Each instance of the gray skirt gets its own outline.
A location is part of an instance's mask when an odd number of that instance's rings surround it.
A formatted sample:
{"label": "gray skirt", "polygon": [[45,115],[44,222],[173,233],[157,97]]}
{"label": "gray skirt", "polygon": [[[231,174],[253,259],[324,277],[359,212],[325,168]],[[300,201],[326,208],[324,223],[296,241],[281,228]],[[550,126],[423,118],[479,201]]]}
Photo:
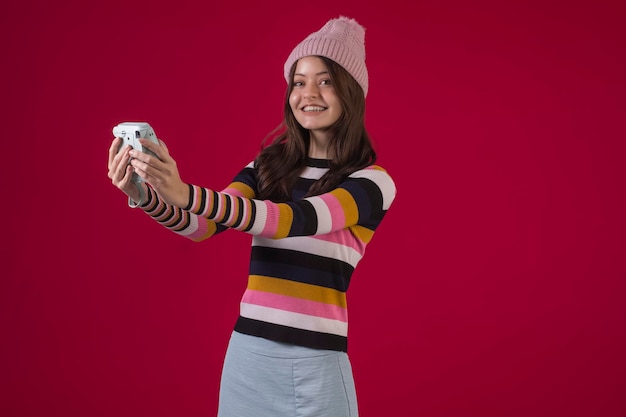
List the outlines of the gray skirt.
{"label": "gray skirt", "polygon": [[355,389],[351,365],[346,353],[329,350],[320,350],[267,340],[263,338],[233,332],[227,350],[221,380],[218,417],[347,417],[357,417],[358,413]]}

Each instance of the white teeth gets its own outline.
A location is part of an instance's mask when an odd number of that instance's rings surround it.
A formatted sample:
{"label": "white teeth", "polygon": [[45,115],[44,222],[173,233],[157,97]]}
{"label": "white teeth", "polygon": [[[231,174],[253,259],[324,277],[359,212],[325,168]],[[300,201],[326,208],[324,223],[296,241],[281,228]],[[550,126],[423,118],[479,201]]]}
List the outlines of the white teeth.
{"label": "white teeth", "polygon": [[305,106],[303,109],[303,111],[308,112],[318,111],[322,111],[326,109],[324,107],[314,106]]}

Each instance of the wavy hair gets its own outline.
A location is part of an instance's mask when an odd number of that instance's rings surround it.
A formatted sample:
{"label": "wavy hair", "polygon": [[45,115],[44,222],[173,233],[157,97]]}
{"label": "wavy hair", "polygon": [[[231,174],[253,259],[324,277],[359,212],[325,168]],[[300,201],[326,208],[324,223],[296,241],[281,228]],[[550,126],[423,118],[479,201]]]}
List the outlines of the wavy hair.
{"label": "wavy hair", "polygon": [[[344,179],[353,172],[375,163],[376,154],[364,124],[365,108],[365,97],[362,89],[352,76],[341,66],[328,58],[320,57],[328,69],[333,87],[342,107],[342,113],[339,119],[328,128],[329,136],[328,148],[329,170],[311,186],[307,196],[318,195],[332,190]],[[297,122],[290,106],[289,99],[294,86],[292,81],[286,90],[283,122],[262,141],[261,150],[256,158],[258,198],[281,202],[291,200],[291,190],[306,166],[310,143],[310,135],[308,130],[304,128]],[[290,80],[293,80],[296,64],[295,62],[290,71]]]}

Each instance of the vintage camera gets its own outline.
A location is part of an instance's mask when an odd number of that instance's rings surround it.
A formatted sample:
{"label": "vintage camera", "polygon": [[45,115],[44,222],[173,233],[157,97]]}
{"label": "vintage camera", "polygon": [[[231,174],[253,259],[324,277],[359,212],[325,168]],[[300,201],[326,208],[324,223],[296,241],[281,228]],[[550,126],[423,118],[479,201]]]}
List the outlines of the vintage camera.
{"label": "vintage camera", "polygon": [[[147,122],[123,122],[113,128],[113,135],[116,137],[122,138],[122,143],[119,148],[118,153],[124,146],[129,145],[136,150],[152,155],[156,157],[154,153],[143,147],[139,141],[140,137],[146,139],[158,145],[160,144],[153,129]],[[136,183],[144,182],[144,179],[134,172],[131,181]]]}

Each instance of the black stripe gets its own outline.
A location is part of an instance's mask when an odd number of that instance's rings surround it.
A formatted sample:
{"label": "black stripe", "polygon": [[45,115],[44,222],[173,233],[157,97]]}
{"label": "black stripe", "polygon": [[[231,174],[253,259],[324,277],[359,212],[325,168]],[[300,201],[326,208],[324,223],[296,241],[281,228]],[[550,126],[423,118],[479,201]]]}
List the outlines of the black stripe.
{"label": "black stripe", "polygon": [[324,168],[329,168],[330,166],[330,161],[326,159],[315,158],[307,157],[307,166],[311,167]]}
{"label": "black stripe", "polygon": [[225,222],[230,216],[230,215],[232,208],[231,196],[227,194],[221,194],[223,197],[223,201],[225,201],[225,208],[224,213],[221,219],[218,220],[221,222]]}
{"label": "black stripe", "polygon": [[182,219],[186,220],[180,226],[180,220],[179,222],[173,230],[177,232],[184,230],[189,227],[191,220],[191,215],[188,214],[188,212],[181,211],[181,219]]}
{"label": "black stripe", "polygon": [[336,259],[285,249],[281,249],[258,246],[253,246],[251,251],[249,275],[259,275],[292,280],[298,282],[322,286],[345,292],[348,288],[351,276],[355,269],[350,264]]}
{"label": "black stripe", "polygon": [[345,182],[340,186],[351,194],[357,204],[358,210],[358,224],[365,226],[377,226],[380,222],[384,214],[383,207],[383,198],[381,190],[375,183],[368,179],[360,178],[355,178]]}
{"label": "black stripe", "polygon": [[165,204],[164,204],[160,210],[156,213],[152,214],[152,217],[159,217],[165,213],[165,211],[171,207]]}
{"label": "black stripe", "polygon": [[251,220],[247,227],[242,231],[246,232],[250,231],[254,224],[254,222],[256,215],[256,204],[253,202],[251,202],[250,207],[250,216]]}
{"label": "black stripe", "polygon": [[243,202],[242,198],[238,197],[235,197],[234,201],[237,212],[237,217],[233,226],[234,227],[239,227],[243,217]]}
{"label": "black stripe", "polygon": [[314,235],[318,227],[318,221],[317,214],[313,205],[308,201],[302,200],[295,203],[288,203],[292,209],[294,217],[289,236],[309,236]]}
{"label": "black stripe", "polygon": [[291,197],[293,201],[298,201],[304,198],[304,197],[310,188],[316,181],[315,179],[305,178],[299,177],[292,191]]}
{"label": "black stripe", "polygon": [[149,186],[147,186],[147,191],[148,189],[147,196],[147,200],[144,206],[144,210],[148,211],[148,212],[154,209],[154,207],[150,207],[150,206],[154,199],[153,196],[153,191],[151,187]]}
{"label": "black stripe", "polygon": [[196,213],[197,214],[202,214],[205,209],[207,201],[207,192],[205,188],[200,188],[200,195],[199,197],[200,201],[200,205]]}
{"label": "black stripe", "polygon": [[222,225],[218,223],[216,223],[216,230],[214,234],[215,235],[223,232],[230,229],[226,226]]}
{"label": "black stripe", "polygon": [[169,214],[164,218],[159,220],[160,223],[165,223],[171,219],[180,209],[176,207],[172,207],[172,208]]}
{"label": "black stripe", "polygon": [[194,188],[192,184],[187,184],[189,189],[189,198],[188,205],[182,209],[186,210],[184,211],[188,211],[192,208],[193,204],[194,196],[195,193]]}
{"label": "black stripe", "polygon": [[332,334],[317,332],[264,322],[240,316],[236,322],[234,330],[240,333],[264,338],[285,343],[319,349],[347,352],[347,338],[342,336]]}
{"label": "black stripe", "polygon": [[252,189],[256,191],[256,181],[255,170],[254,168],[246,167],[237,174],[233,180],[232,183],[238,182],[246,185]]}
{"label": "black stripe", "polygon": [[211,211],[208,215],[208,218],[213,219],[215,216],[217,212],[218,205],[217,192],[213,191],[214,190],[209,190],[213,197],[213,201],[214,203]]}

